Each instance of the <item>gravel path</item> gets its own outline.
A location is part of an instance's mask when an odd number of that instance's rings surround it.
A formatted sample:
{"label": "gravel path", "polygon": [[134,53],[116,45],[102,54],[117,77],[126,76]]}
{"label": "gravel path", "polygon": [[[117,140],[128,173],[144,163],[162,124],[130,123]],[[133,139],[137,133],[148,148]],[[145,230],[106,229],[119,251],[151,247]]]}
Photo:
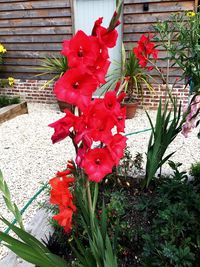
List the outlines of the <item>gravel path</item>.
{"label": "gravel path", "polygon": [[[11,191],[13,199],[21,209],[41,186],[41,182],[46,182],[53,177],[56,172],[63,169],[68,159],[74,157],[74,149],[69,139],[64,140],[58,144],[52,145],[50,137],[54,131],[47,125],[63,116],[58,110],[57,105],[32,104],[28,104],[29,114],[22,115],[12,120],[6,122],[0,125],[0,167]],[[169,151],[177,151],[172,159],[183,163],[183,169],[189,169],[190,165],[196,161],[200,161],[200,142],[197,138],[197,129],[186,139],[180,134],[172,145],[170,146]],[[129,136],[128,143],[130,150],[133,155],[137,152],[145,153],[146,151],[150,132]],[[131,120],[126,120],[126,133],[129,133],[144,129],[149,127],[149,123],[143,110],[139,110],[135,118]],[[23,215],[26,222],[30,220],[35,213],[38,204],[36,200]],[[0,195],[0,212],[7,218],[12,220],[12,216],[6,211],[2,197]],[[5,250],[0,247],[0,259],[5,255]],[[155,118],[155,111],[150,111],[151,118]],[[170,172],[169,168],[165,165],[164,172]],[[42,193],[37,200],[41,200],[45,197]],[[0,230],[4,230],[4,226],[0,222]]]}

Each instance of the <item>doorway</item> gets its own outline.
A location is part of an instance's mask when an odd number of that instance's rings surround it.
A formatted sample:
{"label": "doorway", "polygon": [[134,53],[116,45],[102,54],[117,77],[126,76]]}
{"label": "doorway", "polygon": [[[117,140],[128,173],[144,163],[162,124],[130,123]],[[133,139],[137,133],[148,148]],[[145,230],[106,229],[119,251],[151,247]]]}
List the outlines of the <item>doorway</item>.
{"label": "doorway", "polygon": [[[95,21],[100,17],[103,17],[103,21],[102,26],[107,27],[108,27],[111,18],[114,12],[116,6],[115,5],[115,0],[74,0],[75,20],[75,32],[78,30],[83,30],[86,34],[90,35]],[[115,47],[111,49],[109,49],[109,53],[111,64],[110,69],[112,69],[116,68],[115,64],[112,63],[115,61],[121,63],[121,57],[122,35],[122,27],[121,25],[117,27],[118,34],[118,38],[117,43]]]}

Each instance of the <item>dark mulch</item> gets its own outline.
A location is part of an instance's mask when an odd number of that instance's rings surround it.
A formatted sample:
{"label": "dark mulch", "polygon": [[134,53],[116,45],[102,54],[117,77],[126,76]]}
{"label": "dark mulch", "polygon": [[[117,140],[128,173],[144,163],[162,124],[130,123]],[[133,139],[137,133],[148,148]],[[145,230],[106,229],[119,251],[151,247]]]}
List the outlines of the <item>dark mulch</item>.
{"label": "dark mulch", "polygon": [[[125,194],[127,198],[128,202],[126,212],[122,219],[129,224],[129,229],[133,229],[133,234],[131,238],[126,235],[121,234],[119,237],[118,243],[121,249],[118,256],[119,266],[122,267],[135,267],[140,266],[140,255],[142,251],[142,241],[138,234],[140,228],[148,229],[150,225],[150,222],[144,218],[144,214],[139,211],[135,206],[139,203],[139,200],[142,195],[150,197],[154,197],[153,190],[155,188],[151,187],[148,191],[144,191],[141,189],[140,182],[141,180],[134,178],[130,177],[126,177],[124,180],[123,177],[118,177],[118,179],[114,179],[115,183],[110,178],[108,183],[102,183],[100,187],[99,194],[100,199],[104,198],[105,203],[109,203],[109,196],[103,194],[109,189],[110,193],[122,190]],[[73,262],[74,258],[69,242],[65,241],[71,238],[60,228],[55,230],[54,235],[50,236],[48,242],[46,242],[49,249],[54,253],[60,256],[65,258],[67,262]],[[153,210],[152,215],[153,217]]]}

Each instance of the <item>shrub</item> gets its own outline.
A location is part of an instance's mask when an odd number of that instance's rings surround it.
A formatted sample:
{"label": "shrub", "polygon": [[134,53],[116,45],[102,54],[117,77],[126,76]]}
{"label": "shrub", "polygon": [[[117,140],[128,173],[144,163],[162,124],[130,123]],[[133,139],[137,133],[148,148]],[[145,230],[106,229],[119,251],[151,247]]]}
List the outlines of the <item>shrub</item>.
{"label": "shrub", "polygon": [[147,211],[147,218],[151,223],[151,227],[148,229],[143,229],[142,237],[144,242],[141,260],[142,260],[142,266],[165,266],[170,267],[174,266],[181,267],[185,266],[189,267],[198,266],[198,262],[200,262],[200,234],[199,230],[200,224],[200,197],[198,191],[198,187],[189,182],[185,173],[186,172],[179,172],[177,168],[181,165],[170,162],[170,166],[174,168],[174,173],[173,177],[162,178],[162,179],[158,181],[158,186],[156,190],[156,195],[154,199],[146,201],[146,205],[141,205],[138,207],[143,213]]}
{"label": "shrub", "polygon": [[153,122],[147,112],[147,115],[152,129],[152,133],[150,137],[148,147],[147,154],[146,173],[145,178],[143,182],[143,187],[147,188],[154,177],[158,169],[162,167],[162,165],[176,152],[173,152],[165,156],[165,153],[168,147],[176,137],[181,130],[185,118],[181,119],[181,102],[178,106],[177,99],[170,98],[172,102],[172,109],[168,111],[169,102],[165,102],[163,110],[162,112],[162,103],[161,98],[158,107],[155,126],[153,126]]}
{"label": "shrub", "polygon": [[0,108],[4,107],[9,105],[16,104],[20,103],[20,99],[19,97],[15,97],[11,98],[7,96],[0,96]]}
{"label": "shrub", "polygon": [[200,162],[198,162],[193,164],[192,165],[190,170],[190,174],[196,179],[200,182]]}

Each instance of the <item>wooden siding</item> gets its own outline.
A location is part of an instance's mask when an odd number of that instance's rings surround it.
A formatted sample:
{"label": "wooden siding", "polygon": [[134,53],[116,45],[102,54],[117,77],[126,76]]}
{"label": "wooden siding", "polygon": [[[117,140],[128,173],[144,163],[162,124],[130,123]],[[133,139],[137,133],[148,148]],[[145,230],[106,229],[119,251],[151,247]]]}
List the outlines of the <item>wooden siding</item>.
{"label": "wooden siding", "polygon": [[[141,35],[145,33],[153,33],[153,29],[152,25],[156,23],[158,20],[162,21],[167,19],[171,13],[180,11],[189,10],[194,10],[195,6],[195,0],[178,0],[180,1],[172,0],[153,0],[149,1],[143,0],[124,0],[123,28],[123,38],[125,46],[126,51],[130,50],[137,45],[137,42]],[[170,75],[174,81],[174,77],[177,77],[181,75],[181,71],[175,65],[171,70]],[[143,7],[144,3],[149,3],[149,11],[143,11]],[[159,67],[164,67],[167,65],[162,61],[158,61],[157,63]],[[163,51],[159,51],[159,57],[162,58],[166,56],[166,53]]]}
{"label": "wooden siding", "polygon": [[[36,0],[32,1],[24,0],[0,0],[0,43],[4,44],[7,50],[4,61],[4,65],[1,69],[1,76],[4,77],[12,76],[16,78],[27,79],[37,79],[38,77],[33,76],[39,72],[33,69],[34,67],[39,65],[39,60],[47,56],[60,54],[61,44],[64,39],[69,39],[72,35],[72,0]],[[46,79],[47,75],[38,78],[40,79]]]}

